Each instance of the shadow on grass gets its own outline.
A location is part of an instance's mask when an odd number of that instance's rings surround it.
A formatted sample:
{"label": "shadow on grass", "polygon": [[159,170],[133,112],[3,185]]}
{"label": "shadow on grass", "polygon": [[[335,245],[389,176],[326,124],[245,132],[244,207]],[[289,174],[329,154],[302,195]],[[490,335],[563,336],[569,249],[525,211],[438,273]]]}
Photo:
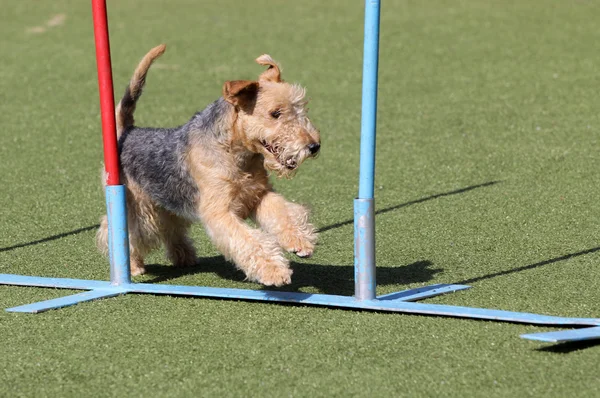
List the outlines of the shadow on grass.
{"label": "shadow on grass", "polygon": [[593,253],[600,251],[600,247],[593,248],[578,252],[565,255],[536,263],[511,269],[477,277],[471,278],[456,282],[454,283],[461,284],[469,284],[493,278],[523,271],[533,269],[550,264],[557,262],[567,260],[576,257]]}
{"label": "shadow on grass", "polygon": [[[376,214],[382,214],[408,206],[443,197],[463,193],[475,189],[494,185],[502,181],[491,181],[485,183],[474,185],[456,190],[440,193],[397,205],[382,209],[376,211]],[[51,236],[41,239],[29,242],[18,244],[11,246],[0,248],[0,252],[8,251],[20,248],[47,242],[99,228],[99,224],[84,227],[67,232]],[[320,228],[318,232],[323,232],[353,223],[353,219],[344,221]]]}
{"label": "shadow on grass", "polygon": [[[346,285],[348,280],[353,280],[353,267],[324,265],[301,263],[294,263],[294,283],[286,288],[298,289],[307,286],[313,286],[325,291],[328,284],[341,284],[337,287],[333,287],[329,294],[349,294],[350,290]],[[183,270],[175,268],[156,265],[148,266],[150,273],[157,276],[152,281],[156,282],[173,279],[186,274],[201,272],[215,272],[224,278],[239,281],[243,281],[243,274],[232,267],[222,256],[199,259],[199,265],[190,269]],[[424,260],[404,267],[396,268],[378,268],[377,273],[378,281],[382,284],[393,284],[401,281],[407,283],[426,282],[432,278],[434,274],[442,270],[424,270],[432,264]],[[458,284],[470,284],[481,281],[528,270],[576,257],[593,253],[600,251],[600,246],[590,249],[565,255],[536,263],[490,274],[471,278],[456,282]],[[378,215],[403,208],[412,205],[443,197],[464,193],[476,189],[491,186],[497,184],[502,181],[492,181],[470,186],[456,190],[436,194],[375,211]],[[96,229],[100,226],[96,224],[33,241],[0,248],[0,253],[16,249],[52,241]],[[325,232],[329,230],[352,224],[353,219],[343,221],[320,228],[318,232]],[[422,272],[415,271],[420,267]],[[427,272],[431,273],[428,277]]]}
{"label": "shadow on grass", "polygon": [[84,227],[67,232],[47,237],[42,239],[24,243],[18,244],[11,246],[0,248],[0,252],[3,252],[13,250],[19,248],[35,245],[59,239],[65,237],[78,234],[84,232],[99,228],[99,224]]}
{"label": "shadow on grass", "polygon": [[[292,284],[281,287],[262,287],[263,290],[288,291],[296,292],[305,287],[317,288],[318,293],[349,296],[354,294],[354,267],[292,262],[291,266],[294,272]],[[240,282],[244,281],[245,275],[240,271],[236,270],[232,264],[228,262],[221,256],[206,258],[201,258],[194,267],[184,268],[154,264],[146,266],[147,275],[152,275],[152,279],[144,281],[144,283],[157,283],[169,281],[183,276],[204,273],[215,273],[221,278]],[[428,261],[419,261],[405,266],[377,268],[377,278],[378,286],[399,284],[424,283],[430,281],[441,269],[432,268],[432,263]]]}
{"label": "shadow on grass", "polygon": [[[304,287],[313,287],[324,293],[330,294],[351,295],[354,291],[354,266],[340,266],[304,263],[292,263],[294,274],[293,283],[285,287],[286,291],[296,291]],[[156,283],[174,279],[184,275],[206,272],[213,272],[225,279],[236,281],[243,281],[245,277],[221,256],[207,258],[200,258],[196,266],[184,269],[155,264],[147,266],[147,273],[155,277],[147,283]],[[432,269],[430,261],[420,261],[415,263],[399,267],[377,269],[377,280],[380,285],[420,283],[428,282],[442,269]],[[495,185],[501,181],[491,181],[459,189],[440,193],[381,209],[376,211],[377,216],[409,206],[444,197],[464,193],[476,189]],[[99,228],[98,224],[94,225],[55,235],[42,239],[3,248],[0,248],[0,252],[7,251],[51,241]],[[354,223],[352,218],[344,221],[336,223],[320,228],[319,232],[324,232]]]}
{"label": "shadow on grass", "polygon": [[583,350],[596,346],[600,345],[600,340],[588,340],[590,341],[585,341],[571,342],[542,347],[536,349],[536,351],[543,352],[547,352],[561,354],[568,354],[572,352]]}
{"label": "shadow on grass", "polygon": [[[431,200],[453,195],[464,193],[475,189],[480,188],[491,186],[499,183],[502,181],[492,181],[484,183],[470,186],[456,190],[436,194],[411,201],[374,211],[376,215],[382,214],[412,205],[422,203]],[[349,219],[344,221],[320,228],[317,232],[324,232],[333,229],[341,227],[346,225],[353,224],[354,220],[353,219]]]}
{"label": "shadow on grass", "polygon": [[[339,295],[352,295],[354,291],[354,267],[291,262],[294,272],[292,284],[279,288],[268,287],[269,290],[297,291],[305,287],[314,287],[321,293]],[[145,266],[148,274],[156,277],[144,283],[158,283],[175,279],[181,276],[205,272],[215,273],[222,278],[242,282],[245,276],[221,256],[208,258],[200,258],[196,266],[189,268],[177,268],[155,264]],[[400,267],[388,268],[381,267],[377,269],[377,277],[378,285],[384,285],[422,283],[432,280],[435,274],[441,272],[441,269],[432,269],[431,261],[420,261],[415,263]],[[436,194],[375,211],[377,215],[400,209],[408,206],[448,196],[464,193],[479,188],[495,185],[501,181],[492,181],[470,186],[456,190]],[[353,224],[353,218],[318,229],[320,233],[347,225]]]}

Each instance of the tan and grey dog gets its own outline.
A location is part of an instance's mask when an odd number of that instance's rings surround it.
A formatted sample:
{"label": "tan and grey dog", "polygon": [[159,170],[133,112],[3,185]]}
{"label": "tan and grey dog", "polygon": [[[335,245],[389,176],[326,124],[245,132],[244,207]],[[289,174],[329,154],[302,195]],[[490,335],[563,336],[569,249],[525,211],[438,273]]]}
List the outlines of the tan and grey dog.
{"label": "tan and grey dog", "polygon": [[[269,170],[282,177],[291,177],[305,159],[316,156],[320,147],[320,135],[307,116],[305,90],[300,86],[288,84],[281,79],[280,66],[268,55],[262,55],[255,61],[268,67],[256,81],[239,80],[225,82],[220,98],[195,115],[184,125],[174,128],[143,128],[134,126],[133,114],[144,85],[147,72],[153,61],[165,52],[165,44],[151,50],[140,62],[116,110],[116,115],[122,182],[126,187],[132,275],[145,273],[144,258],[162,243],[174,265],[189,266],[196,263],[196,250],[187,234],[192,222],[201,221],[218,250],[244,272],[248,280],[275,286],[291,283],[292,271],[283,250],[305,257],[312,256],[317,237],[316,230],[308,221],[308,212],[305,207],[288,201],[274,191],[269,181]],[[103,216],[96,241],[101,251],[107,252],[107,218]],[[248,218],[254,219],[259,228],[253,228],[244,221]]]}

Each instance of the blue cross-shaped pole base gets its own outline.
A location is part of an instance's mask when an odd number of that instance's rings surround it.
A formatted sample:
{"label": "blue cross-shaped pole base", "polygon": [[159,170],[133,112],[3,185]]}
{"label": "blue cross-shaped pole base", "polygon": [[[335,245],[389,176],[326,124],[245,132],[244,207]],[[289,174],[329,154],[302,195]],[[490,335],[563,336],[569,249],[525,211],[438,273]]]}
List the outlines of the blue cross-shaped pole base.
{"label": "blue cross-shaped pole base", "polygon": [[422,299],[470,288],[465,285],[439,284],[379,296],[371,300],[359,300],[350,296],[273,291],[156,284],[134,283],[114,285],[107,281],[40,277],[5,274],[0,274],[0,284],[88,290],[86,292],[7,309],[10,312],[37,313],[68,306],[87,301],[130,293],[158,294],[270,302],[275,303],[289,303],[344,308],[358,310],[366,310],[453,317],[529,324],[545,326],[576,326],[588,328],[545,333],[526,334],[520,337],[548,342],[562,342],[600,339],[600,319],[588,318],[571,318],[489,309],[413,302]]}

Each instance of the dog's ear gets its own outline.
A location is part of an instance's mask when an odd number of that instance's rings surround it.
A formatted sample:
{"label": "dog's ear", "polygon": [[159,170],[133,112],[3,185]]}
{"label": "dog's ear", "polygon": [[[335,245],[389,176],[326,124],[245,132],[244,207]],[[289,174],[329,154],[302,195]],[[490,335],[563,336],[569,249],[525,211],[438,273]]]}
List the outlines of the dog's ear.
{"label": "dog's ear", "polygon": [[259,81],[263,81],[282,82],[281,75],[281,69],[279,65],[276,61],[272,59],[270,55],[264,54],[256,59],[256,62],[261,65],[268,66],[270,67],[259,76]]}
{"label": "dog's ear", "polygon": [[223,84],[223,96],[225,100],[234,105],[241,107],[255,100],[258,92],[259,86],[258,82],[245,80],[238,80],[234,81],[228,81]]}

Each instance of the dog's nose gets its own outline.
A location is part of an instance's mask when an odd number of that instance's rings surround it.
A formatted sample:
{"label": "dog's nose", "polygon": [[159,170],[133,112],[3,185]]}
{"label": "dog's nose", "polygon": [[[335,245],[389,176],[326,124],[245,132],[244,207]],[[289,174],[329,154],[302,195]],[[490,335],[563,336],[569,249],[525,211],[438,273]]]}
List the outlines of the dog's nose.
{"label": "dog's nose", "polygon": [[320,144],[318,143],[312,143],[308,145],[308,150],[309,148],[310,153],[314,155],[315,154],[319,151],[320,147]]}

